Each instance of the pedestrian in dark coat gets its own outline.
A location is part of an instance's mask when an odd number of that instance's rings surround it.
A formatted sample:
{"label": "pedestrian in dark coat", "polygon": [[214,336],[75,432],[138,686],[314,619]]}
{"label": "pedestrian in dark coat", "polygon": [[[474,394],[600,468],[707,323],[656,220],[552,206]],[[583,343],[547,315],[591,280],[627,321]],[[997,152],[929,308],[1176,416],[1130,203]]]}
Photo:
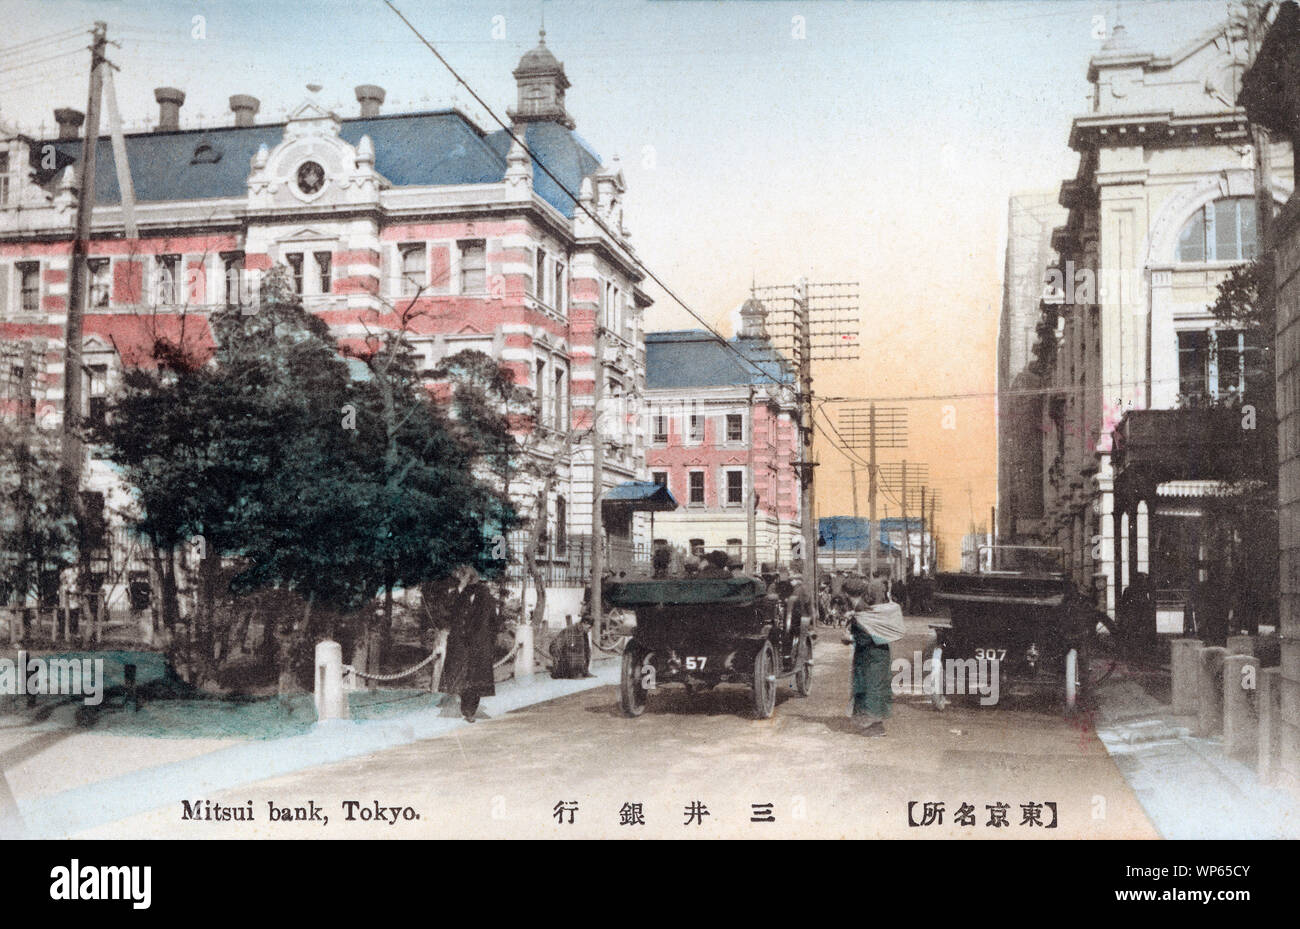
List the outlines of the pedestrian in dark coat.
{"label": "pedestrian in dark coat", "polygon": [[501,625],[500,611],[495,598],[486,584],[482,583],[476,571],[471,566],[460,566],[455,573],[458,579],[440,691],[459,695],[462,716],[473,723],[481,697],[495,695],[493,667],[496,637]]}

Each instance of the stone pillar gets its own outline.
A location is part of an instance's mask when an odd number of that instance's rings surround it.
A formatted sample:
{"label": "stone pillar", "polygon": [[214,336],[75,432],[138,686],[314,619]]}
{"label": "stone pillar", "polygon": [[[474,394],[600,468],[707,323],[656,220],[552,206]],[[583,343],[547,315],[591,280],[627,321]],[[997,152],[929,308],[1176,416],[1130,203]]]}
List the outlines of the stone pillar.
{"label": "stone pillar", "polygon": [[1223,684],[1221,680],[1223,669],[1223,660],[1227,654],[1227,648],[1211,646],[1197,652],[1199,672],[1197,676],[1196,697],[1196,735],[1200,738],[1207,738],[1223,730]]}
{"label": "stone pillar", "polygon": [[1260,784],[1273,785],[1278,769],[1281,702],[1281,670],[1277,666],[1260,670],[1257,680],[1257,712],[1259,723],[1257,742],[1257,773]]}
{"label": "stone pillar", "polygon": [[1255,642],[1257,637],[1250,635],[1233,635],[1227,637],[1226,645],[1228,655],[1241,655],[1256,656]]}
{"label": "stone pillar", "polygon": [[515,630],[517,647],[514,662],[514,676],[517,681],[530,677],[535,673],[534,656],[534,628],[528,624],[520,624]]}
{"label": "stone pillar", "polygon": [[1228,756],[1245,760],[1255,759],[1257,753],[1259,722],[1256,704],[1259,670],[1259,661],[1252,655],[1231,652],[1224,658],[1223,675],[1223,716],[1224,750]]}
{"label": "stone pillar", "polygon": [[1199,665],[1198,686],[1197,720],[1196,736],[1206,738],[1221,732],[1223,723],[1223,688],[1221,677],[1227,652],[1225,648],[1215,646],[1201,648],[1198,652]]}
{"label": "stone pillar", "polygon": [[315,700],[318,722],[331,719],[346,719],[350,716],[347,696],[343,687],[343,662],[341,644],[331,640],[323,640],[317,644],[315,651]]}
{"label": "stone pillar", "polygon": [[1197,711],[1197,693],[1199,673],[1199,652],[1203,646],[1202,640],[1191,638],[1178,638],[1171,641],[1171,700],[1173,713],[1180,715],[1195,715]]}

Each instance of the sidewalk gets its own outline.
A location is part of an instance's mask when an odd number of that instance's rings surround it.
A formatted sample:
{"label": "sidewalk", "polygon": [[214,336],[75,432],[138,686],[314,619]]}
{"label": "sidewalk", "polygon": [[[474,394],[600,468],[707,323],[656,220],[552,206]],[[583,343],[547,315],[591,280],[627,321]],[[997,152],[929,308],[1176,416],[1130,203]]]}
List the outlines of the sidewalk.
{"label": "sidewalk", "polygon": [[[37,744],[24,753],[22,745],[0,756],[6,768],[41,755],[57,741],[59,759],[39,757],[40,777],[32,777],[32,788],[0,780],[0,838],[60,838],[184,800],[194,801],[215,792],[421,740],[445,736],[471,724],[460,718],[444,716],[440,707],[430,707],[392,719],[361,721],[328,721],[297,737],[232,743],[208,739],[198,745],[186,740],[106,737],[85,732],[30,733]],[[617,682],[620,669],[618,658],[600,658],[593,662],[594,677],[580,680],[554,680],[541,672],[525,682],[508,681],[498,684],[496,696],[484,698],[480,709],[492,719],[518,709]],[[107,772],[100,768],[105,749],[111,747],[114,759],[144,760],[144,764],[133,770]],[[73,785],[57,791],[40,790],[56,770],[67,770],[71,765]],[[102,745],[104,738],[119,744]]]}
{"label": "sidewalk", "polygon": [[1252,766],[1225,756],[1220,738],[1194,738],[1195,717],[1174,715],[1171,708],[1149,695],[1132,679],[1109,680],[1098,687],[1096,729],[1099,737],[1161,836],[1167,839],[1261,839],[1300,838],[1300,803],[1286,792],[1260,785]]}

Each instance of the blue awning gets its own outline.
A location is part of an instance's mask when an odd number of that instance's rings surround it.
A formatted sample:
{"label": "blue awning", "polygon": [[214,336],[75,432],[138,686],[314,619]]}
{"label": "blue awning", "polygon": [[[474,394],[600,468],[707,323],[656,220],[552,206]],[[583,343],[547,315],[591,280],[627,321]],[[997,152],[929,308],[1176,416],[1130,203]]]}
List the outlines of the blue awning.
{"label": "blue awning", "polygon": [[674,511],[679,505],[665,486],[656,482],[640,481],[624,482],[605,492],[602,498],[602,507],[615,507],[635,511]]}

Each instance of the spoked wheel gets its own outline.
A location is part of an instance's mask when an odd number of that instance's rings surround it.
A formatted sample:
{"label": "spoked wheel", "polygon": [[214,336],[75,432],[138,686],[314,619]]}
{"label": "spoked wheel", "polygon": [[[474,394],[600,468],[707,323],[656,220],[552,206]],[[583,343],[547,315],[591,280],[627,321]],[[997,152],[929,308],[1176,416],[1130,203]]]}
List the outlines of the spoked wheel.
{"label": "spoked wheel", "polygon": [[810,636],[804,639],[804,660],[794,677],[794,687],[797,694],[802,697],[806,697],[810,694],[812,682],[812,666],[813,644]]}
{"label": "spoked wheel", "polygon": [[770,641],[764,642],[756,656],[752,689],[753,706],[756,717],[760,719],[770,718],[774,711],[777,686],[775,652]]}
{"label": "spoked wheel", "polygon": [[1070,648],[1065,655],[1065,668],[1064,687],[1065,705],[1068,712],[1075,709],[1078,697],[1079,681],[1078,673],[1079,661],[1078,649]]}
{"label": "spoked wheel", "polygon": [[943,648],[937,644],[931,655],[930,677],[928,683],[931,701],[936,711],[942,711],[946,706],[948,702],[943,692]]}
{"label": "spoked wheel", "polygon": [[629,647],[623,653],[619,694],[619,706],[626,717],[638,717],[644,712],[647,700],[647,693],[642,680],[642,666],[646,656],[640,649]]}

